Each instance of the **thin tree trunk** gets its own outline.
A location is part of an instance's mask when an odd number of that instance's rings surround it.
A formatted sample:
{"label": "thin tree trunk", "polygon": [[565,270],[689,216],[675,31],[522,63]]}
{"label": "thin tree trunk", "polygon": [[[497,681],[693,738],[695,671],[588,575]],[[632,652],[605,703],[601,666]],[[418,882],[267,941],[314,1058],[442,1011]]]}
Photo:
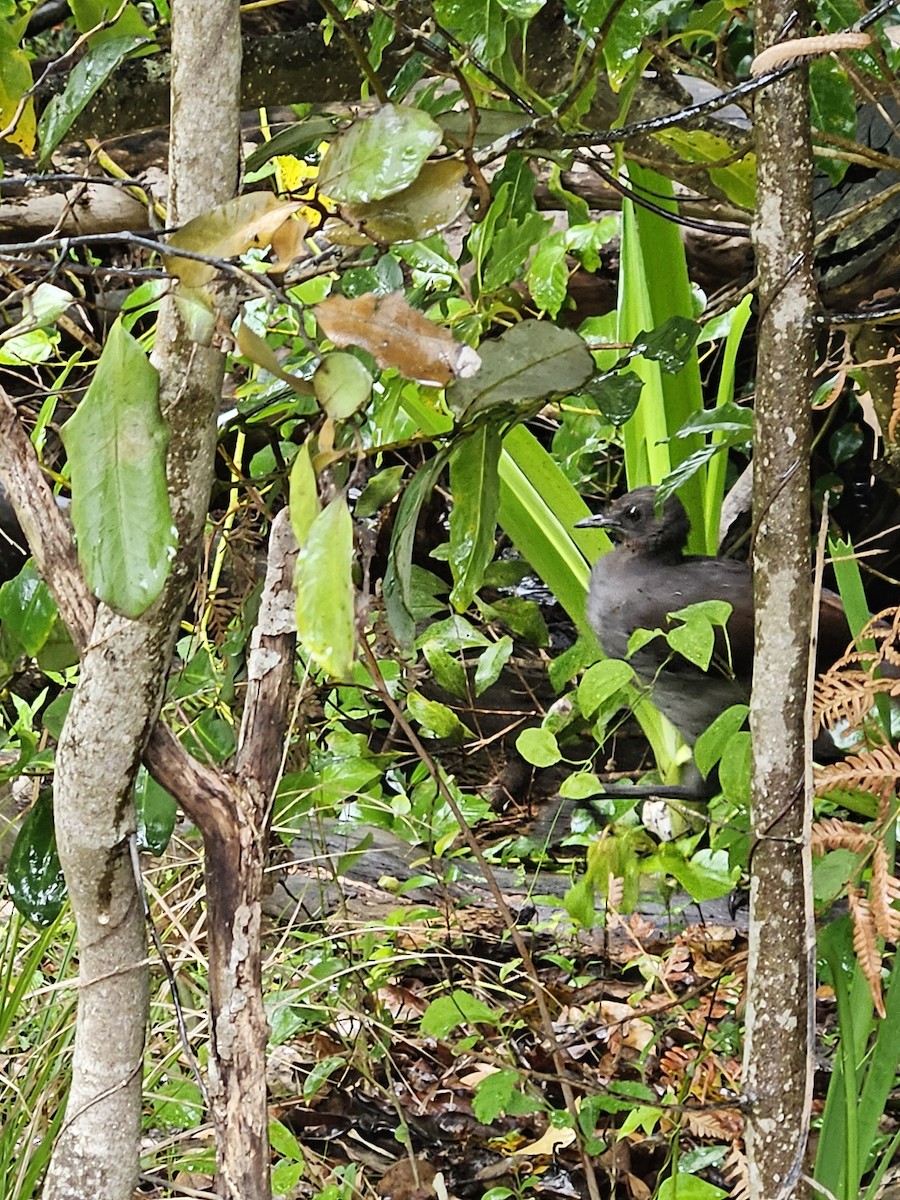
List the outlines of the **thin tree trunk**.
{"label": "thin tree trunk", "polygon": [[[813,1007],[814,934],[810,890],[809,830],[812,793],[807,695],[811,619],[809,479],[811,368],[813,359],[815,287],[812,278],[811,161],[806,74],[802,70],[772,84],[757,100],[758,210],[755,235],[760,284],[760,309],[754,469],[756,652],[750,724],[753,738],[751,927],[744,1086],[749,1103],[747,1133],[751,1197],[766,1200],[804,1194],[803,1173],[809,1124]],[[757,7],[757,53],[777,39],[793,18],[792,36],[801,36],[807,17],[795,0],[761,0]]]}
{"label": "thin tree trunk", "polygon": [[[161,598],[142,618],[127,621],[100,605],[59,746],[54,794],[58,845],[78,929],[80,980],[72,1087],[65,1125],[55,1148],[44,1189],[48,1200],[95,1195],[107,1200],[129,1200],[137,1183],[142,1053],[148,1001],[143,921],[127,851],[127,836],[135,829],[131,787],[146,741],[156,720],[179,622],[192,574],[212,481],[216,415],[225,361],[220,350],[194,345],[171,297],[161,311],[154,361],[160,373],[160,404],[171,431],[167,467],[180,551]],[[184,221],[232,196],[237,183],[240,63],[239,8],[236,0],[211,6],[195,0],[177,0],[173,7],[173,82],[170,220]]]}

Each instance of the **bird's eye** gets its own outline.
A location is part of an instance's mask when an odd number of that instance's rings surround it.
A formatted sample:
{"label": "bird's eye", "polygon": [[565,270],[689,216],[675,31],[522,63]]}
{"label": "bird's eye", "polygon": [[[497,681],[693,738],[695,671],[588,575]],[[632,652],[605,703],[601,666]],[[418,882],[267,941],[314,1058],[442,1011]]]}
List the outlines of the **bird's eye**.
{"label": "bird's eye", "polygon": [[640,515],[638,507],[633,505],[627,510],[626,515],[629,520],[633,521],[637,521]]}

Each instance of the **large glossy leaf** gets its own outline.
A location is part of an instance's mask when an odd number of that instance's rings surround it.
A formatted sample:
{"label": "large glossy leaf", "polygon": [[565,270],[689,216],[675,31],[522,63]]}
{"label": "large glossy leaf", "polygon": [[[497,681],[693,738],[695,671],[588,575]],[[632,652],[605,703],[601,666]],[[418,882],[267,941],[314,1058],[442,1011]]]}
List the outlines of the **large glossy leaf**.
{"label": "large glossy leaf", "polygon": [[448,405],[460,421],[466,423],[492,409],[503,407],[516,413],[533,406],[534,402],[579,389],[593,375],[594,363],[582,339],[573,331],[559,328],[545,321],[526,320],[508,330],[497,339],[483,342],[479,350],[482,362],[481,369],[471,377],[456,381],[447,393]]}
{"label": "large glossy leaf", "polygon": [[91,46],[69,75],[65,90],[59,95],[52,98],[42,114],[37,125],[41,148],[39,167],[44,165],[82,111],[119,64],[128,54],[146,42],[145,36],[124,35],[115,37]]}
{"label": "large glossy leaf", "polygon": [[39,926],[49,925],[59,913],[65,900],[66,888],[57,852],[50,790],[44,790],[25,817],[12,850],[8,867],[8,888],[16,908],[29,920]]}
{"label": "large glossy leaf", "polygon": [[0,587],[0,621],[18,638],[28,655],[33,657],[39,654],[52,632],[57,616],[57,608],[48,587],[31,566],[26,566],[17,576]]}
{"label": "large glossy leaf", "polygon": [[357,122],[331,144],[322,161],[319,174],[319,190],[331,199],[347,204],[367,204],[394,194],[409,186],[417,176],[423,164],[442,139],[441,129],[428,114],[417,109],[387,104],[381,107],[371,116]]}
{"label": "large glossy leaf", "polygon": [[450,564],[454,582],[450,600],[460,613],[466,610],[481,585],[485,569],[493,557],[499,500],[498,466],[501,449],[501,441],[497,427],[484,425],[457,446],[450,457],[450,482],[453,501],[450,517]]}
{"label": "large glossy leaf", "polygon": [[140,849],[158,855],[165,850],[173,833],[177,816],[177,806],[174,798],[151,777],[143,766],[139,770],[135,788],[135,803],[137,822],[137,840]]}
{"label": "large glossy leaf", "polygon": [[422,240],[443,229],[460,215],[471,193],[462,181],[466,172],[465,164],[451,159],[425,163],[415,180],[408,187],[382,200],[347,206],[342,211],[343,221],[332,219],[325,223],[324,232],[330,240],[339,244],[366,245],[373,241],[392,244]]}
{"label": "large glossy leaf", "polygon": [[351,574],[353,561],[353,539],[352,522],[345,498],[340,495],[328,505],[313,522],[298,555],[295,577],[297,596],[297,627],[301,642],[319,667],[335,678],[348,679],[352,671],[355,652],[355,628],[354,593]]}
{"label": "large glossy leaf", "polygon": [[91,590],[116,611],[130,617],[138,617],[155,601],[165,583],[177,543],[168,496],[165,458],[169,432],[158,407],[158,373],[149,362],[138,342],[117,321],[113,326],[84,400],[62,430],[72,481],[72,517],[81,562]]}

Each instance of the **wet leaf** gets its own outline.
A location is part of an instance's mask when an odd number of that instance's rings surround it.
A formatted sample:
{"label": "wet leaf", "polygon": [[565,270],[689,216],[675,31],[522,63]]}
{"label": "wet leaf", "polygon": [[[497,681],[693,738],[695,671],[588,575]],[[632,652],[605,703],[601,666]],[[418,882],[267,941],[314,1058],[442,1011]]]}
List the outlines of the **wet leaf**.
{"label": "wet leaf", "polygon": [[140,767],[135,787],[135,802],[137,821],[137,839],[139,849],[157,855],[162,854],[167,847],[173,833],[177,817],[177,806],[174,798],[151,777],[144,767]]}
{"label": "wet leaf", "polygon": [[466,170],[464,163],[449,159],[424,163],[418,176],[410,186],[382,200],[365,204],[347,205],[342,212],[343,220],[332,218],[326,221],[323,232],[333,242],[343,245],[363,245],[375,242],[394,244],[423,240],[452,223],[462,212],[472,192],[462,183]]}
{"label": "wet leaf", "polygon": [[123,59],[134,50],[147,42],[146,36],[116,36],[91,46],[70,73],[64,91],[51,99],[41,116],[37,127],[41,148],[38,166],[43,167],[79,115]]}
{"label": "wet leaf", "polygon": [[57,616],[57,608],[49,588],[32,566],[26,566],[17,576],[0,586],[0,618],[7,630],[18,638],[27,654],[32,657],[37,656],[45,645],[54,627]]}
{"label": "wet leaf", "polygon": [[517,412],[551,396],[568,394],[581,388],[594,372],[594,362],[582,339],[571,330],[561,329],[545,321],[525,320],[495,339],[483,342],[479,350],[482,362],[481,369],[472,377],[459,380],[448,390],[447,399],[450,408],[461,422],[466,423],[487,411],[502,406]]}
{"label": "wet leaf", "polygon": [[396,367],[405,377],[436,386],[446,385],[453,377],[475,370],[480,360],[472,349],[456,341],[447,330],[440,328],[410,306],[400,291],[383,297],[372,293],[352,299],[336,295],[315,306],[313,311],[325,335],[337,346],[355,345],[370,352],[382,369]]}
{"label": "wet leaf", "polygon": [[177,544],[167,489],[166,458],[169,430],[160,413],[158,398],[158,374],[135,339],[115,321],[86,395],[62,431],[72,479],[72,518],[81,562],[91,590],[117,612],[133,618],[143,613],[157,598],[167,578]]}
{"label": "wet leaf", "polygon": [[431,153],[441,143],[442,131],[429,115],[420,110],[387,104],[381,107],[371,116],[358,121],[331,144],[321,163],[318,181],[320,193],[342,204],[367,204],[394,194],[410,185]]}
{"label": "wet leaf", "polygon": [[51,792],[44,789],[23,821],[10,856],[7,879],[10,896],[19,912],[37,926],[48,926],[61,911],[66,895],[65,882],[57,853]]}

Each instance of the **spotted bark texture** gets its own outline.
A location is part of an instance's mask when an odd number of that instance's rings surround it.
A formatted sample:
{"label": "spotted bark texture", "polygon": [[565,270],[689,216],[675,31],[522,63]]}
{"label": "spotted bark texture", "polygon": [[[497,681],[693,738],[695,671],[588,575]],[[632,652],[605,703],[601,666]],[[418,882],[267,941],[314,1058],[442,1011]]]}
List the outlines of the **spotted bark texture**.
{"label": "spotted bark texture", "polygon": [[[754,232],[759,273],[759,325],[754,472],[756,651],[750,721],[753,740],[750,972],[744,1069],[751,1193],[755,1200],[774,1200],[803,1194],[811,1080],[810,1070],[814,936],[811,917],[809,834],[811,799],[810,739],[807,701],[811,619],[809,488],[810,410],[815,290],[812,273],[811,160],[806,78],[804,70],[773,83],[757,101],[758,214]],[[763,0],[757,7],[757,53],[774,42],[798,11],[794,0]],[[798,37],[807,20],[802,12],[792,28]]]}

